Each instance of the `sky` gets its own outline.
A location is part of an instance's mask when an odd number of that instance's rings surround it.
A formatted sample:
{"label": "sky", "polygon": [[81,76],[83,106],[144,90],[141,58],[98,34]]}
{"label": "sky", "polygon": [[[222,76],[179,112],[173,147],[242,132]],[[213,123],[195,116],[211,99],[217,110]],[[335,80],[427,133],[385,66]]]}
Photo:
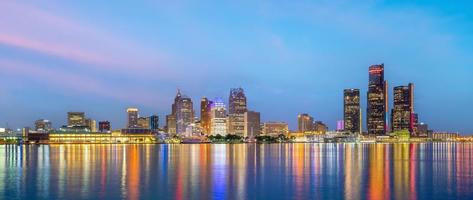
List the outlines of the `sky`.
{"label": "sky", "polygon": [[393,86],[415,84],[415,109],[421,121],[427,123],[432,130],[459,132],[463,134],[473,134],[473,107],[473,1],[467,1],[406,0],[394,1],[244,1],[118,1],[97,1],[93,0],[71,1],[50,0],[46,1],[18,1],[0,0],[0,127],[16,128],[33,125],[34,121],[41,118],[52,120],[54,128],[65,125],[67,111],[84,111],[91,119],[111,121],[113,129],[126,126],[126,107],[138,107],[142,116],[158,114],[162,125],[171,110],[171,104],[178,88],[193,99],[195,111],[199,115],[200,97],[223,97],[227,102],[230,88],[243,87],[248,99],[249,109],[261,112],[262,121],[287,121],[292,129],[296,129],[297,113],[308,113],[334,130],[337,120],[343,119],[343,88],[361,88],[363,112],[365,114],[368,79],[368,67],[373,64],[385,63],[385,76],[389,83],[391,94]]}

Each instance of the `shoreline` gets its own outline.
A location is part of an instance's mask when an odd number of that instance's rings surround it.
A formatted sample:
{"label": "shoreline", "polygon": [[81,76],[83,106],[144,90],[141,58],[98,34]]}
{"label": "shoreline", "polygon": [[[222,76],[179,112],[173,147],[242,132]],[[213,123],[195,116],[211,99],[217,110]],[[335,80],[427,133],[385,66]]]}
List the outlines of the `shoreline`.
{"label": "shoreline", "polygon": [[180,145],[203,144],[208,144],[212,145],[221,144],[231,145],[238,144],[418,144],[441,143],[448,143],[469,144],[473,144],[473,142],[469,141],[464,142],[456,141],[415,141],[411,142],[325,142],[327,143],[321,142],[253,142],[249,143],[241,142],[228,142],[230,143],[220,142],[216,143],[206,142],[196,143],[198,142],[190,143],[167,143],[163,142],[145,143],[0,143],[0,146],[5,145],[31,146],[38,145],[69,145],[67,144],[76,145],[115,145],[119,144],[128,145],[162,145],[166,144],[173,145]]}

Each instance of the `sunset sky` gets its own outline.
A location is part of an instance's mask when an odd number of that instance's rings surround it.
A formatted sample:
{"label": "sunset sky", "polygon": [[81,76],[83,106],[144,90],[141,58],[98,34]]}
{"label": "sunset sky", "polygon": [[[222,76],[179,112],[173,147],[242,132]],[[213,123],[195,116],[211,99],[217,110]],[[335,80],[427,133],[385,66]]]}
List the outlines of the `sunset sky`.
{"label": "sunset sky", "polygon": [[227,101],[230,87],[244,87],[247,96],[249,109],[261,112],[262,121],[288,121],[291,129],[296,129],[297,113],[309,113],[317,120],[322,120],[333,130],[337,121],[343,118],[343,88],[361,88],[363,113],[366,114],[366,95],[368,83],[368,66],[384,62],[391,93],[393,86],[415,84],[415,109],[421,121],[429,124],[432,129],[440,131],[458,131],[465,134],[473,134],[473,1],[363,1],[284,1],[233,1],[224,3],[219,1],[115,1],[110,2],[89,0],[73,1],[18,1],[0,0],[0,127],[16,128],[33,125],[36,119],[43,118],[52,120],[54,128],[66,124],[66,111],[82,111],[95,120],[110,120],[113,128],[125,127],[126,107],[138,107],[142,115],[159,114],[162,126],[166,115],[171,112],[171,104],[178,88],[193,99],[195,111],[199,115],[200,97],[222,97]]}

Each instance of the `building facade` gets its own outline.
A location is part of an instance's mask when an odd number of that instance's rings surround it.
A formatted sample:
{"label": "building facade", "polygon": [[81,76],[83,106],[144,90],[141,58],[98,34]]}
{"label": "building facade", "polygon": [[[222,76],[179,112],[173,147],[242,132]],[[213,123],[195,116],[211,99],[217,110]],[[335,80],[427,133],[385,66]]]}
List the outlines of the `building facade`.
{"label": "building facade", "polygon": [[157,131],[159,128],[159,119],[158,115],[151,115],[149,118],[149,128],[154,131]]}
{"label": "building facade", "polygon": [[109,121],[99,121],[99,132],[107,132],[111,131],[111,125]]}
{"label": "building facade", "polygon": [[128,108],[127,111],[127,128],[139,128],[138,119],[139,115],[138,114],[139,111],[138,108]]}
{"label": "building facade", "polygon": [[69,112],[67,113],[68,117],[68,127],[81,127],[86,126],[86,121],[85,123],[86,118],[85,117],[85,113],[83,112]]}
{"label": "building facade", "polygon": [[227,122],[226,109],[225,104],[224,104],[222,99],[218,98],[216,98],[213,102],[211,106],[211,127],[210,134],[213,135],[218,135],[216,134],[223,135],[227,135]]}
{"label": "building facade", "polygon": [[170,114],[166,116],[166,132],[170,134],[176,134],[176,116],[174,114]]}
{"label": "building facade", "polygon": [[180,92],[178,92],[179,97],[178,100],[175,105],[176,109],[176,134],[181,135],[185,134],[186,132],[187,126],[193,123],[194,121],[194,116],[193,103],[190,97],[180,95]]}
{"label": "building facade", "polygon": [[263,125],[263,134],[271,136],[278,136],[282,134],[283,135],[288,135],[289,131],[288,124],[285,122],[265,122]]}
{"label": "building facade", "polygon": [[244,137],[253,138],[261,134],[260,114],[259,112],[251,111],[246,111],[244,115]]}
{"label": "building facade", "polygon": [[50,120],[42,119],[40,119],[35,121],[35,130],[38,131],[48,131],[52,130],[52,124]]}
{"label": "building facade", "polygon": [[229,103],[228,112],[229,110],[228,119],[228,133],[243,136],[244,134],[244,125],[245,127],[244,119],[244,115],[247,110],[247,101],[246,96],[243,89],[241,88],[232,88],[230,91],[229,99]]}
{"label": "building facade", "polygon": [[315,121],[314,124],[314,132],[318,134],[325,134],[328,130],[328,128],[326,124],[321,121]]}
{"label": "building facade", "polygon": [[414,112],[414,86],[411,82],[408,86],[402,86],[394,87],[393,94],[393,108],[391,114],[391,125],[392,131],[409,130],[411,136],[415,136],[416,118],[417,115]]}
{"label": "building facade", "polygon": [[305,114],[299,114],[298,117],[298,132],[304,133],[305,132],[313,131],[313,125],[314,121],[313,117],[308,114],[304,113]]}
{"label": "building facade", "polygon": [[137,124],[138,122],[138,128],[149,129],[150,129],[150,118],[148,117],[138,117]]}
{"label": "building facade", "polygon": [[200,114],[201,116],[201,124],[202,132],[205,134],[210,134],[211,120],[211,109],[212,101],[204,97],[201,100]]}
{"label": "building facade", "polygon": [[388,83],[384,79],[384,64],[379,65],[373,65],[369,67],[369,83],[367,97],[368,97],[367,106],[367,124],[368,134],[373,135],[386,135],[388,128],[387,118],[388,106],[388,91],[387,93]]}
{"label": "building facade", "polygon": [[344,127],[344,131],[351,133],[362,133],[362,118],[361,114],[360,97],[360,90],[358,89],[345,89],[344,92]]}

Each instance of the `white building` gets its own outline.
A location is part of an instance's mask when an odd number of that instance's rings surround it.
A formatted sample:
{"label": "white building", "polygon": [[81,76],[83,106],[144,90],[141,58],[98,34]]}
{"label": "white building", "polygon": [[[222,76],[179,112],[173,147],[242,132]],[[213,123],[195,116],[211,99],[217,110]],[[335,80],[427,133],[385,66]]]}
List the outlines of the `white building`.
{"label": "white building", "polygon": [[227,133],[227,120],[225,104],[224,104],[222,99],[216,97],[211,106],[211,128],[210,133],[211,135],[215,135],[219,134],[222,135],[226,135]]}

